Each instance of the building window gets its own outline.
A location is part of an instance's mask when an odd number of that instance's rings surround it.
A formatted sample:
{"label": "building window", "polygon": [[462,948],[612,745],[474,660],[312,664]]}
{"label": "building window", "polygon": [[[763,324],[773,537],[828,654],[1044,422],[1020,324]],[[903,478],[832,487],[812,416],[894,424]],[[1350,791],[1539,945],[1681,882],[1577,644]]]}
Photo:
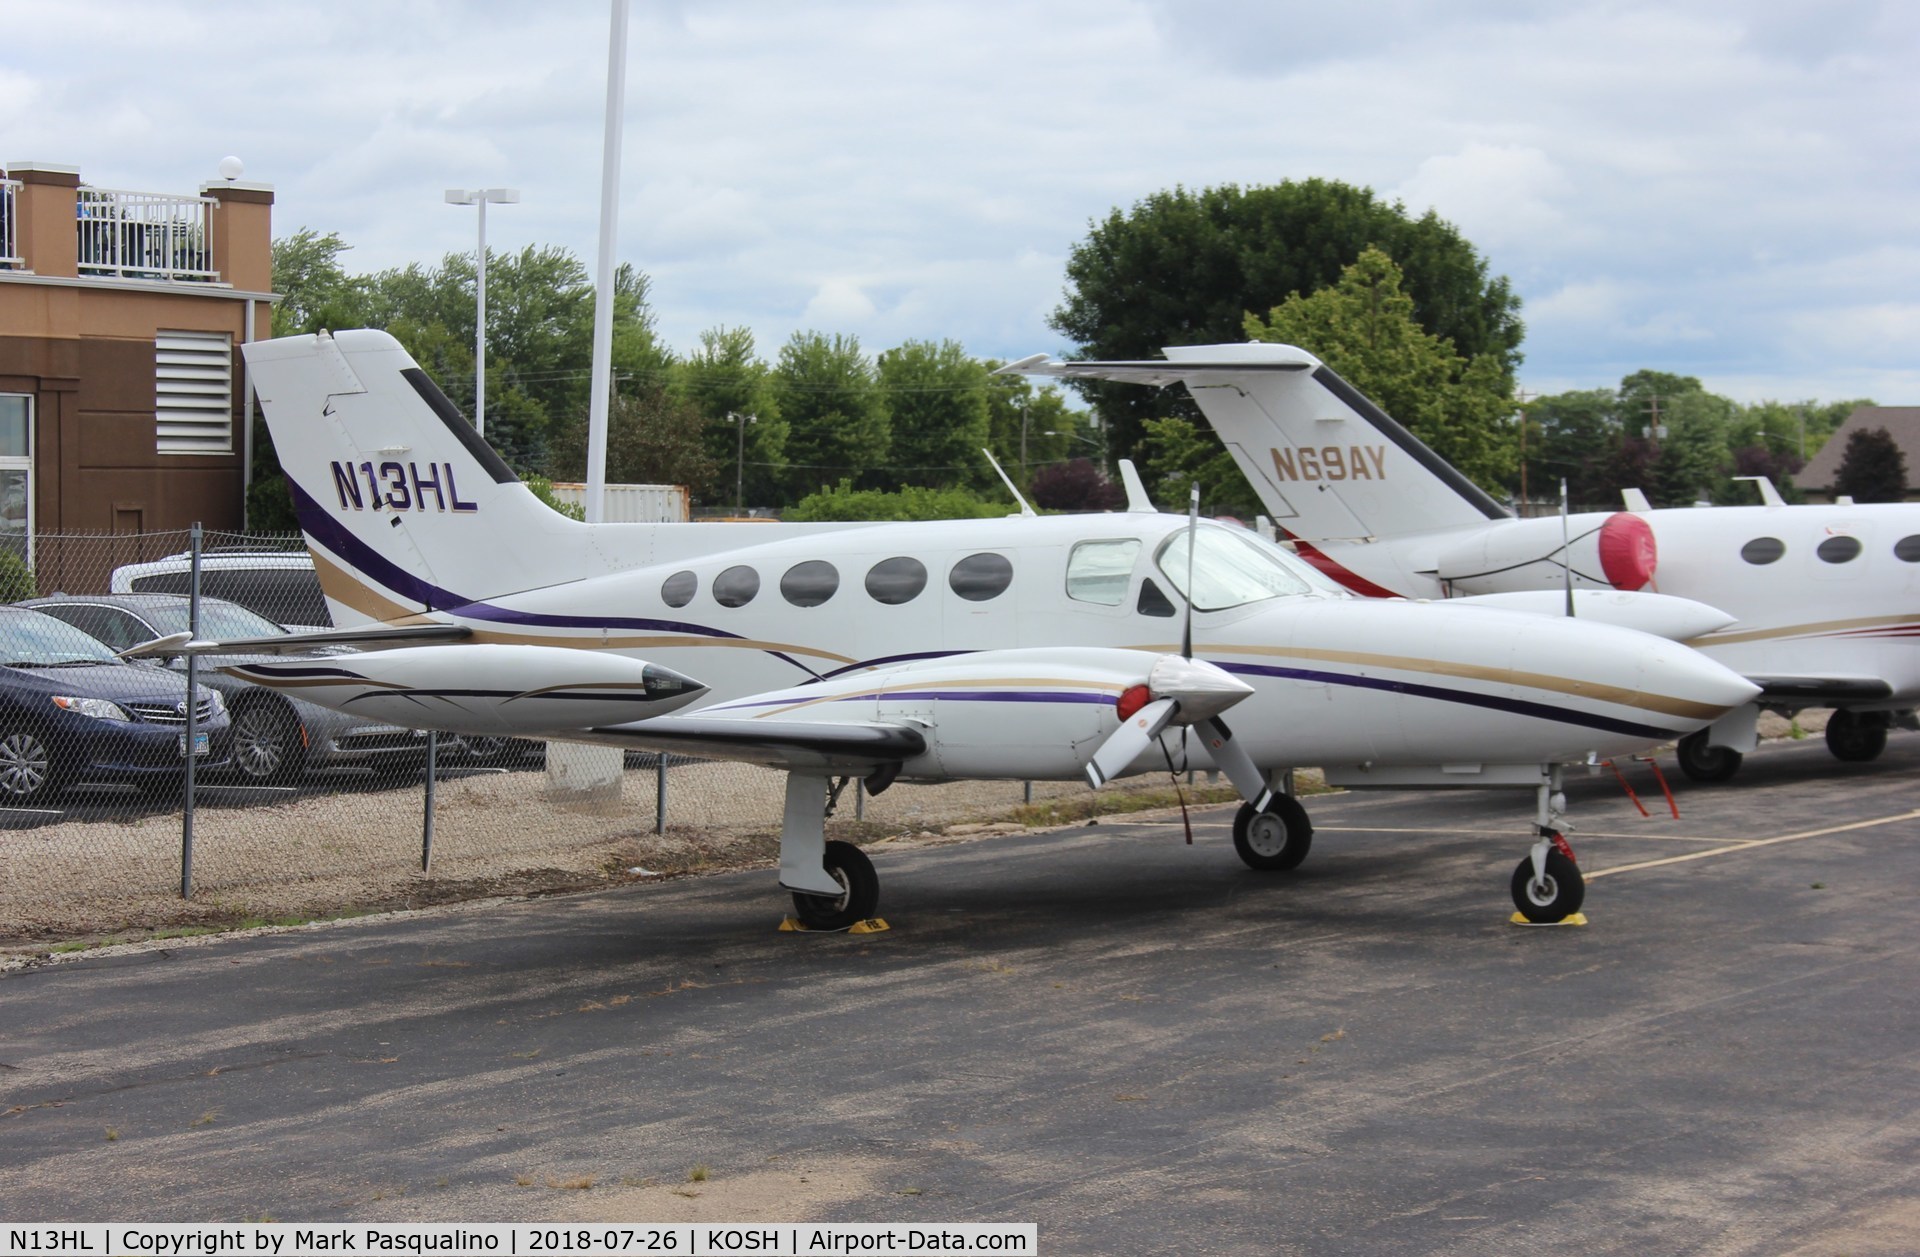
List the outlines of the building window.
{"label": "building window", "polygon": [[0,394],[0,547],[13,553],[30,567],[33,563],[33,398],[26,395]]}
{"label": "building window", "polygon": [[228,333],[161,331],[156,336],[156,431],[158,452],[165,454],[223,454],[232,452],[232,351]]}

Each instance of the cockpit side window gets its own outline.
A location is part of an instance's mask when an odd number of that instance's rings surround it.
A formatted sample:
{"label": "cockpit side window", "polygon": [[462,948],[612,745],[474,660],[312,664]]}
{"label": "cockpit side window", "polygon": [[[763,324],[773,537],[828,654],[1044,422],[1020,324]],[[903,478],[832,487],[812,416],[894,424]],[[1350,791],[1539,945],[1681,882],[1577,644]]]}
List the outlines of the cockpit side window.
{"label": "cockpit side window", "polygon": [[1070,599],[1107,606],[1119,606],[1124,602],[1131,580],[1131,574],[1142,544],[1137,538],[1085,541],[1075,545],[1070,554],[1066,575],[1066,591]]}
{"label": "cockpit side window", "polygon": [[[1230,528],[1203,525],[1190,533],[1186,528],[1171,534],[1160,544],[1155,557],[1157,565],[1177,591],[1191,599],[1196,611],[1222,610],[1266,599],[1312,593],[1316,588],[1268,548]],[[1188,562],[1191,545],[1194,579],[1189,581]]]}

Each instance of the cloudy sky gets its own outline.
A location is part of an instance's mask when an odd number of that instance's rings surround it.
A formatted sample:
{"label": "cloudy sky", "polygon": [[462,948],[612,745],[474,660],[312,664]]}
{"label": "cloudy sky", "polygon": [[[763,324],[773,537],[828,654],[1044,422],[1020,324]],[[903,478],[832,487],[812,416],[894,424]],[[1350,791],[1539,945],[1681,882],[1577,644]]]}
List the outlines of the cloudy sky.
{"label": "cloudy sky", "polygon": [[[1259,3],[1254,0],[632,2],[618,255],[652,275],[660,330],[682,350],[712,325],[750,326],[768,358],[796,328],[853,333],[873,352],[912,338],[955,338],[981,357],[1067,349],[1045,320],[1060,298],[1065,255],[1094,219],[1159,189],[1325,176],[1367,186],[1453,221],[1525,299],[1524,387],[1537,392],[1607,385],[1641,366],[1682,372],[1741,400],[1872,397],[1886,404],[1920,404],[1920,5],[1866,0],[1537,4],[1503,0]],[[351,244],[350,269],[368,271],[474,248],[474,212],[442,203],[447,187],[515,186],[524,202],[488,214],[493,248],[555,243],[595,265],[607,55],[607,0],[328,0],[326,4],[207,0],[7,0],[0,52],[0,158],[77,166],[88,184],[141,191],[192,192],[231,153],[276,193],[275,231],[336,231]]]}

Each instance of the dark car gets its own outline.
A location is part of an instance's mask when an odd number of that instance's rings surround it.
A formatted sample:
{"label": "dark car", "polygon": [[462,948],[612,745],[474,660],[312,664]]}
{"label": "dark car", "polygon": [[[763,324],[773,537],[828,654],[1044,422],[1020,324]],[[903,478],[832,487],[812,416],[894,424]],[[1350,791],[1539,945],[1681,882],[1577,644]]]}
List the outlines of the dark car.
{"label": "dark car", "polygon": [[[257,784],[293,781],[303,770],[372,766],[389,756],[420,758],[427,747],[424,734],[409,728],[357,718],[217,672],[218,666],[268,657],[264,655],[202,655],[197,674],[202,683],[223,693],[233,721],[233,774]],[[187,597],[168,594],[55,595],[15,603],[58,618],[117,651],[189,629],[190,602]],[[287,630],[243,606],[217,598],[202,597],[198,636],[209,641],[283,636]],[[441,753],[452,763],[488,762],[508,757],[504,739],[442,738]],[[167,664],[175,672],[184,672],[184,658]],[[351,648],[328,648],[320,653],[351,653]]]}
{"label": "dark car", "polygon": [[[156,793],[179,789],[186,761],[187,687],[182,678],[162,668],[123,662],[97,640],[48,615],[22,608],[0,607],[0,805],[44,802],[73,782],[130,782]],[[200,763],[223,767],[230,757],[231,727],[220,693],[201,686],[196,693],[196,748]]]}

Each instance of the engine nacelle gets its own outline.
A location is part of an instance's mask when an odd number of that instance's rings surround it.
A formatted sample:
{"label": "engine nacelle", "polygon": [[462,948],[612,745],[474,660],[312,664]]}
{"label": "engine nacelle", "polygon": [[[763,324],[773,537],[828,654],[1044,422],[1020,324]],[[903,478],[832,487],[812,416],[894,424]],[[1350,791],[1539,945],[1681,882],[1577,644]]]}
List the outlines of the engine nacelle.
{"label": "engine nacelle", "polygon": [[316,658],[288,658],[227,665],[220,670],[253,683],[348,714],[407,727],[474,734],[543,735],[650,718],[684,707],[706,693],[707,686],[663,666],[607,651],[534,645],[455,644],[413,647]]}
{"label": "engine nacelle", "polygon": [[1608,514],[1584,513],[1563,520],[1557,516],[1519,520],[1488,527],[1439,555],[1435,574],[1459,594],[1488,594],[1561,587],[1566,580],[1565,567],[1571,565],[1574,587],[1638,591],[1651,584],[1657,565],[1657,548],[1651,527],[1643,517],[1625,511]]}

